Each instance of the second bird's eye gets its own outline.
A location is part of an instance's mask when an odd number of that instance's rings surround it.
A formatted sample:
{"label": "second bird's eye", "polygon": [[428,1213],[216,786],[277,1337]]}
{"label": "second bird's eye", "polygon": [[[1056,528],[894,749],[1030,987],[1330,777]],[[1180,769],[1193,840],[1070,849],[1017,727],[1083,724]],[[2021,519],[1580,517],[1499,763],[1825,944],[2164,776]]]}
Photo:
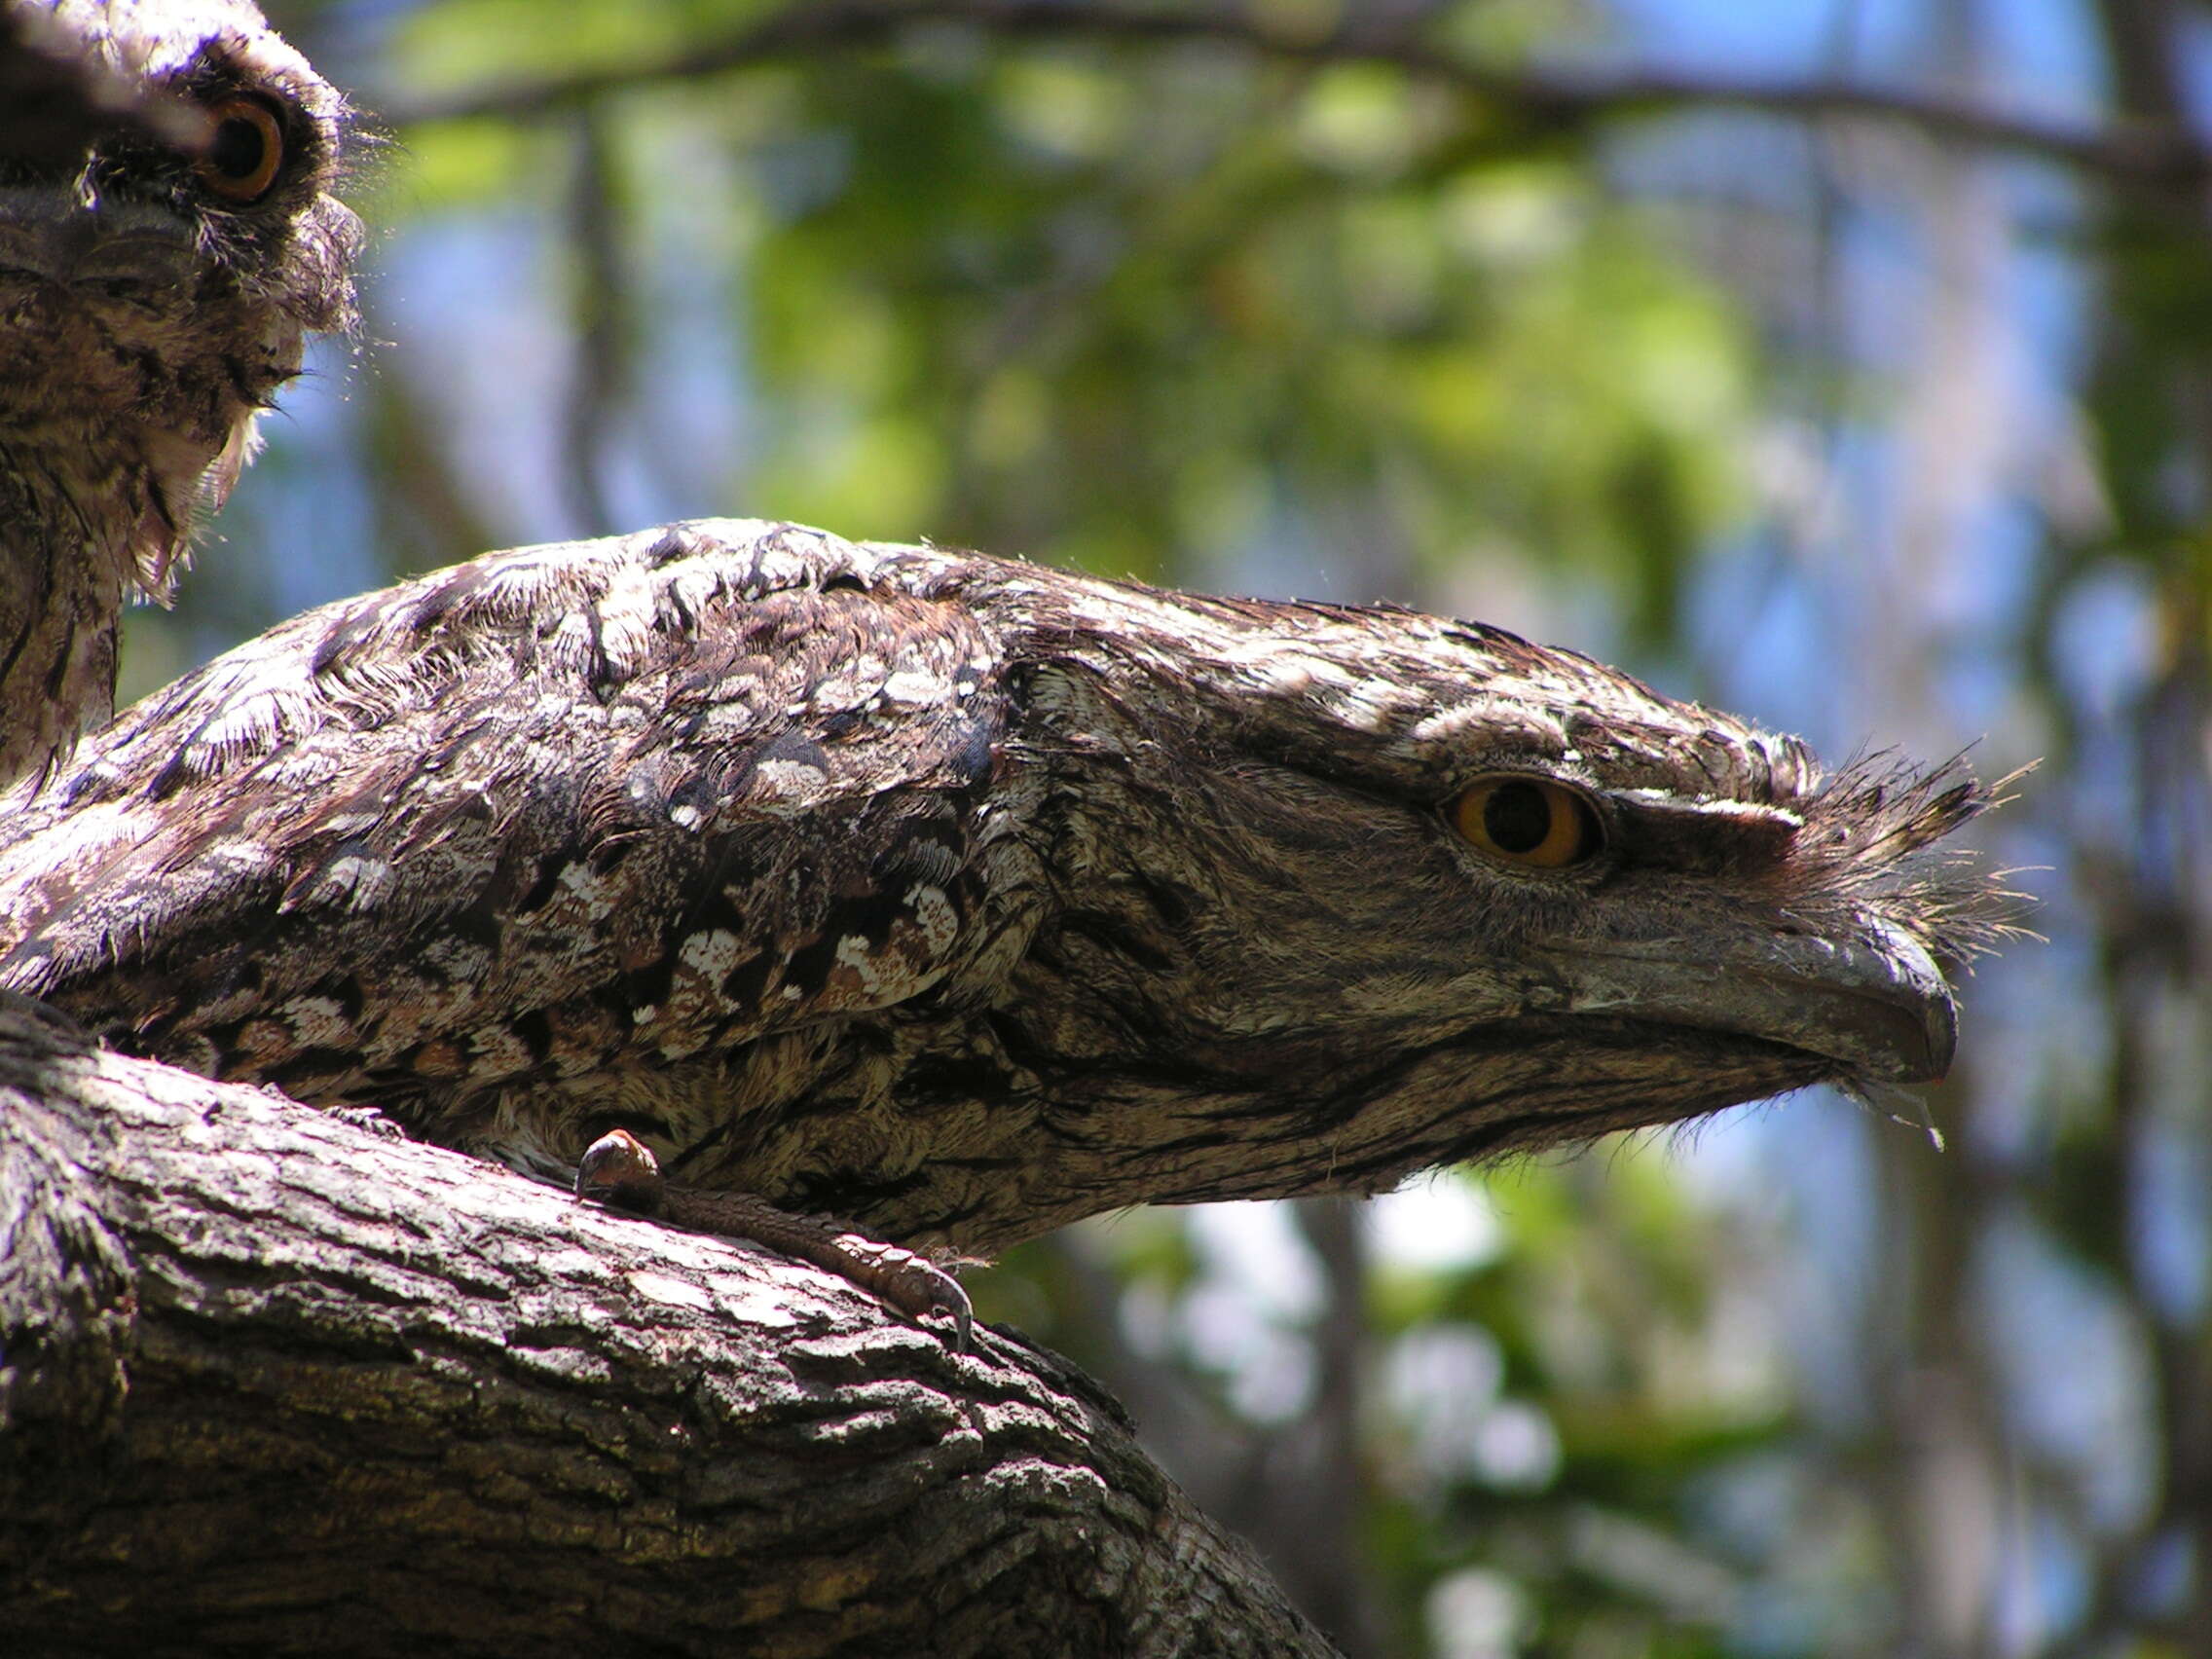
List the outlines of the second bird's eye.
{"label": "second bird's eye", "polygon": [[1603,833],[1595,810],[1580,793],[1546,780],[1517,774],[1477,780],[1458,795],[1448,811],[1458,832],[1478,850],[1498,861],[1523,867],[1557,869],[1582,863],[1602,849]]}
{"label": "second bird's eye", "polygon": [[205,188],[227,200],[244,204],[261,199],[274,184],[284,160],[284,131],[276,115],[263,100],[239,94],[213,103],[208,112],[216,125],[207,148],[195,168]]}

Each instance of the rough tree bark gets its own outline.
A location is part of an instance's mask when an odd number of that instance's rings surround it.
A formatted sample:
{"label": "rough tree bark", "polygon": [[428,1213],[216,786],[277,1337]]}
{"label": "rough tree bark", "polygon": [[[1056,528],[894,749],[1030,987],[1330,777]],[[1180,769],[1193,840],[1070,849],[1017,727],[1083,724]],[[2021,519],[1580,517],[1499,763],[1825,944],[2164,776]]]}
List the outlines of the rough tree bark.
{"label": "rough tree bark", "polygon": [[0,1007],[0,1642],[11,1658],[99,1653],[501,1654],[588,1642],[597,1654],[1323,1654],[1329,1651],[1240,1545],[1212,1528],[1136,1447],[1118,1407],[1051,1355],[979,1327],[977,1353],[961,1355],[838,1278],[722,1240],[608,1213],[455,1153],[379,1135],[275,1096],[104,1053],[36,1005],[7,1000]]}

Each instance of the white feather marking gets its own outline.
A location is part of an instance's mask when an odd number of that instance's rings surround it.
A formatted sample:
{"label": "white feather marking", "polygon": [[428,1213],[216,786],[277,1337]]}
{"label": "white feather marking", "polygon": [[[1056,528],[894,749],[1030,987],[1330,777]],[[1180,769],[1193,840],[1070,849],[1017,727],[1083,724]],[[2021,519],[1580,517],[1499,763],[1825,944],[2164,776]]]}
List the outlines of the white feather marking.
{"label": "white feather marking", "polygon": [[291,1027],[296,1041],[303,1047],[340,1049],[353,1046],[358,1036],[338,1001],[324,996],[310,996],[293,1000],[283,1008],[282,1016]]}
{"label": "white feather marking", "polygon": [[957,940],[959,917],[943,890],[932,885],[915,885],[904,896],[904,902],[910,908],[926,944],[933,956],[941,956],[950,950]]}
{"label": "white feather marking", "polygon": [[690,935],[682,942],[678,951],[679,962],[709,979],[718,986],[745,956],[744,941],[731,932],[718,929]]}
{"label": "white feather marking", "polygon": [[949,683],[936,673],[907,670],[892,675],[883,682],[881,695],[891,702],[912,706],[935,706],[948,701]]}
{"label": "white feather marking", "polygon": [[559,884],[582,903],[587,918],[594,921],[602,920],[611,913],[612,906],[608,895],[608,884],[586,865],[577,863],[564,865],[558,876]]}

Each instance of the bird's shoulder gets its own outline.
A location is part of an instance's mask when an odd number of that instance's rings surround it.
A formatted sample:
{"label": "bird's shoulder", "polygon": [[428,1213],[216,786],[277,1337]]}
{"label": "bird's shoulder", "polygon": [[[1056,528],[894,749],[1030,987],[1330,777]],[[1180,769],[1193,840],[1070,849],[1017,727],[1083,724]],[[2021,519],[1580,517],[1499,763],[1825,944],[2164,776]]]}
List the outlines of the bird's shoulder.
{"label": "bird's shoulder", "polygon": [[[988,776],[1003,719],[999,645],[969,607],[928,592],[952,556],[867,544],[757,521],[705,521],[614,539],[509,550],[302,615],[144,701],[85,746],[74,768],[9,801],[0,840],[0,904],[13,982],[38,991],[133,953],[302,914],[384,915],[386,932],[483,901],[488,886],[560,879],[559,870],[728,862],[733,838],[760,857],[882,798],[973,791]],[[896,836],[911,814],[872,813],[877,837]],[[651,893],[609,889],[607,903],[646,903]]]}

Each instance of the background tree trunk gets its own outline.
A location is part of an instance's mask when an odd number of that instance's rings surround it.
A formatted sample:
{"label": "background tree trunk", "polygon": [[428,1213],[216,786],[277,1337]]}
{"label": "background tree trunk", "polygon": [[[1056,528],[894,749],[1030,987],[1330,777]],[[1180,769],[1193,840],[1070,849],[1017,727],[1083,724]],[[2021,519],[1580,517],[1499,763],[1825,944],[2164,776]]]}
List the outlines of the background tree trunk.
{"label": "background tree trunk", "polygon": [[53,1014],[14,1000],[0,1007],[0,1621],[14,1658],[114,1651],[453,1655],[542,1651],[554,1640],[612,1654],[1325,1654],[1330,1648],[1287,1604],[1242,1546],[1214,1530],[1137,1448],[1117,1405],[1050,1354],[983,1329],[965,1357],[835,1277],[730,1243],[599,1210],[475,1160],[336,1121],[283,1098],[98,1052]]}

